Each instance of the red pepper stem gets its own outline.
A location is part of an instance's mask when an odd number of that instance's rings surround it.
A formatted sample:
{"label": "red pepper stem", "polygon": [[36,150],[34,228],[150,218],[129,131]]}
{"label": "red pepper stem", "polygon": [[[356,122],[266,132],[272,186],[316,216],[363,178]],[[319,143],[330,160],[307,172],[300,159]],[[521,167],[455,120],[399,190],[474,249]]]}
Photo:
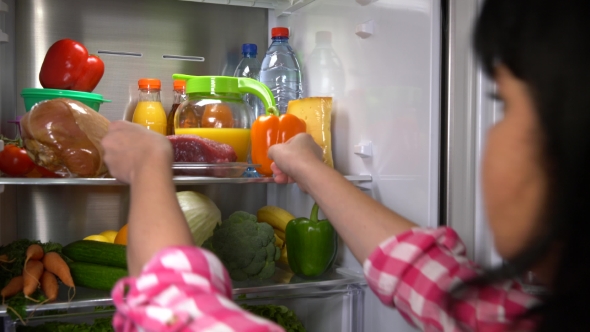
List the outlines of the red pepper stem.
{"label": "red pepper stem", "polygon": [[311,211],[310,217],[310,221],[315,222],[313,223],[318,222],[318,215],[319,207],[317,203],[314,203],[314,204]]}

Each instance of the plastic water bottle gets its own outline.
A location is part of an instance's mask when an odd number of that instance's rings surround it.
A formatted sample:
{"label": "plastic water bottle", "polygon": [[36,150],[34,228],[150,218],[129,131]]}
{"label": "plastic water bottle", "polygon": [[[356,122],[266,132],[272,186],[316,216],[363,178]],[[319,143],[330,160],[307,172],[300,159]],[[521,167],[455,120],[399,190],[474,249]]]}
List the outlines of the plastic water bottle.
{"label": "plastic water bottle", "polygon": [[280,114],[285,114],[290,100],[298,99],[302,97],[301,73],[299,64],[291,47],[288,42],[289,36],[289,32],[288,28],[282,27],[276,27],[272,29],[272,43],[269,48],[262,63],[260,77],[260,81],[269,87],[273,94]]}
{"label": "plastic water bottle", "polygon": [[[257,53],[257,44],[242,44],[242,53],[243,57],[239,63],[234,73],[234,77],[247,77],[259,81],[260,77],[261,63],[256,59]],[[264,114],[265,112],[263,105],[259,98],[252,94],[245,94],[243,99],[245,103],[251,107],[253,112],[253,119],[255,119],[259,116]]]}
{"label": "plastic water bottle", "polygon": [[305,64],[306,78],[306,92],[308,96],[339,97],[344,93],[345,87],[345,77],[342,64],[338,56],[332,47],[332,34],[328,31],[318,31],[316,34],[316,46],[307,59]]}

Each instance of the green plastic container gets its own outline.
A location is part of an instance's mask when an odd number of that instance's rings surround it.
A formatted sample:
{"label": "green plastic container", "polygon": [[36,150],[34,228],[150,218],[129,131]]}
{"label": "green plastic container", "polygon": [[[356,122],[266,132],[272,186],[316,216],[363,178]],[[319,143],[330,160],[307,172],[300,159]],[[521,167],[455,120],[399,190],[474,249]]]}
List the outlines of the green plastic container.
{"label": "green plastic container", "polygon": [[33,88],[26,88],[21,91],[21,96],[23,97],[26,111],[29,112],[32,107],[39,102],[59,98],[67,98],[79,101],[98,112],[101,104],[105,102],[111,102],[111,100],[103,99],[103,96],[99,94],[78,91],[53,89]]}

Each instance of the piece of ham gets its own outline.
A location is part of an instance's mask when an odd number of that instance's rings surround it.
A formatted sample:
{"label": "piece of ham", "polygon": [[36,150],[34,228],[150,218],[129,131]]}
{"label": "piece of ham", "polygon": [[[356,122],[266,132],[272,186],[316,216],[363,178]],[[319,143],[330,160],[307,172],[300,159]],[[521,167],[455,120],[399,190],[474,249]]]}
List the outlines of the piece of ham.
{"label": "piece of ham", "polygon": [[[172,144],[174,151],[174,162],[204,163],[211,164],[220,164],[234,162],[237,160],[237,156],[232,146],[209,139],[194,135],[169,135],[168,138]],[[231,167],[220,167],[216,165],[201,169],[189,170],[175,170],[174,175],[197,176],[232,177],[241,176],[243,170],[236,170]]]}
{"label": "piece of ham", "polygon": [[37,164],[64,177],[100,177],[106,175],[108,170],[103,161],[104,152],[100,142],[107,132],[109,120],[81,102],[64,98],[58,98],[37,103],[29,112],[24,115],[20,122],[22,137],[26,149]]}
{"label": "piece of ham", "polygon": [[168,138],[172,144],[174,151],[174,162],[208,163],[211,164],[236,162],[237,156],[232,146],[209,139],[194,135],[169,135]]}

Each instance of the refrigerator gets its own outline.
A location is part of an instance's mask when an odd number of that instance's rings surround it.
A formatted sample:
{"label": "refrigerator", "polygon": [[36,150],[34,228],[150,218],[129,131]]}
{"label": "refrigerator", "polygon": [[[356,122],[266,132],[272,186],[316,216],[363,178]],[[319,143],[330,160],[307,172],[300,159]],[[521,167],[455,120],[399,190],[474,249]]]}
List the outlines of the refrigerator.
{"label": "refrigerator", "polygon": [[[94,92],[113,102],[103,104],[99,112],[110,120],[131,119],[137,100],[137,79],[152,76],[162,80],[162,103],[166,109],[172,105],[172,73],[232,76],[239,60],[242,43],[258,44],[260,62],[270,42],[270,29],[278,25],[290,28],[290,42],[302,67],[304,97],[333,96],[332,141],[335,168],[368,195],[423,227],[449,226],[455,228],[467,246],[468,256],[484,266],[501,263],[492,246],[485,223],[478,172],[487,129],[499,117],[498,105],[485,97],[493,87],[478,68],[471,47],[471,29],[481,1],[474,0],[147,0],[1,0],[0,5],[0,132],[9,138],[17,134],[15,125],[6,122],[26,113],[20,92],[23,88],[41,87],[37,76],[45,53],[52,43],[65,37],[79,41],[105,62],[105,74]],[[0,244],[23,238],[68,243],[107,229],[117,229],[127,221],[129,188],[110,179],[34,179],[0,178]],[[394,309],[384,307],[363,282],[362,267],[342,242],[335,269],[321,280],[308,283],[278,272],[271,281],[234,283],[236,300],[241,303],[276,303],[292,307],[310,331],[415,331]],[[252,213],[267,204],[283,207],[296,216],[307,216],[314,201],[294,185],[277,185],[270,179],[232,179],[201,178],[176,180],[177,190],[198,190],[213,199],[225,217],[238,209]],[[77,320],[90,315],[86,309],[111,304],[107,294],[89,292],[81,295],[75,304],[47,306],[46,310],[67,308],[72,315],[62,318]],[[314,50],[321,47],[329,50],[330,58],[314,59]],[[4,327],[9,331],[15,324],[6,318]],[[7,312],[0,305],[0,314]]]}

